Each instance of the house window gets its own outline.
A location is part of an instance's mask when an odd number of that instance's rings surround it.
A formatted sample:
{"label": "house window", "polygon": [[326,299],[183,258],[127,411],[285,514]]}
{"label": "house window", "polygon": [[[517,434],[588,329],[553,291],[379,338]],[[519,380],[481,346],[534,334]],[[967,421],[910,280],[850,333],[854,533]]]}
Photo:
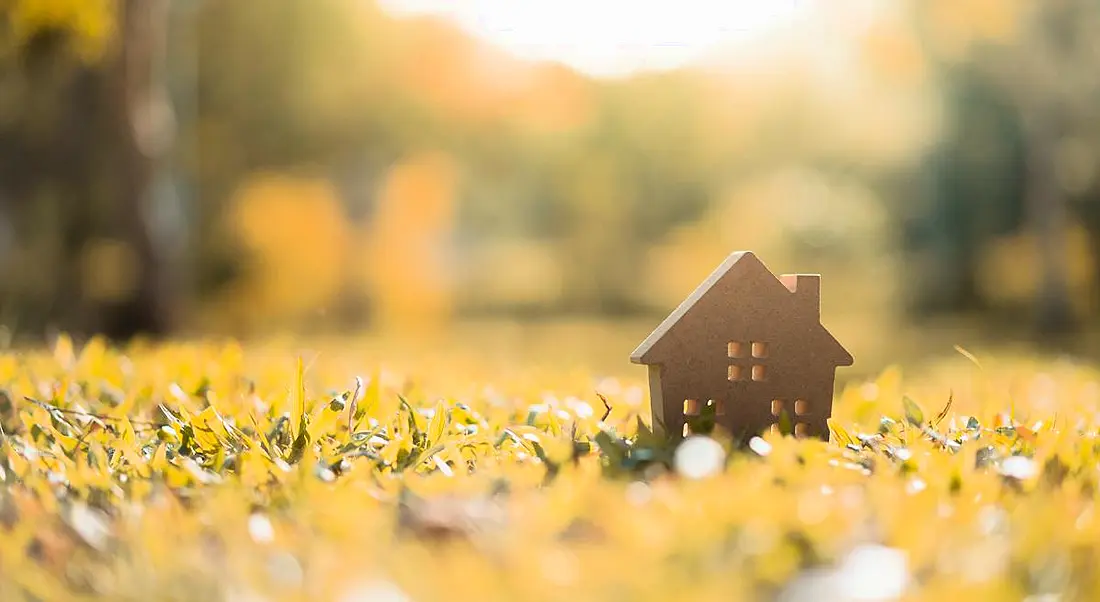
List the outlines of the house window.
{"label": "house window", "polygon": [[[702,405],[698,400],[692,399],[685,399],[683,403],[683,415],[686,417],[696,417],[702,415]],[[715,416],[721,416],[725,415],[725,403],[721,400],[709,399],[705,405],[709,408],[713,408]]]}
{"label": "house window", "polygon": [[[759,382],[767,380],[767,366],[759,361],[769,357],[769,344],[761,341],[752,341],[748,343],[732,341],[727,344],[727,355],[732,360],[748,360],[746,361],[731,362],[728,372],[728,380],[732,382],[744,380],[749,377],[753,381]],[[747,352],[752,358],[746,357]]]}
{"label": "house window", "polygon": [[[691,426],[688,419],[697,418],[703,414],[702,410],[703,406],[698,399],[685,399],[683,402],[683,415],[685,419],[682,436],[686,437],[692,434]],[[708,399],[704,407],[713,408],[714,416],[725,416],[725,403],[721,400]]]}
{"label": "house window", "polygon": [[[789,416],[788,401],[783,399],[772,399],[770,405],[770,412],[773,418],[769,427],[769,432],[776,434],[781,434],[779,424],[783,415],[786,414]],[[802,422],[796,422],[793,426],[793,435],[800,438],[808,436],[809,432],[809,424]],[[807,413],[808,407],[806,400],[798,399],[794,403],[794,414],[799,417],[803,416]]]}

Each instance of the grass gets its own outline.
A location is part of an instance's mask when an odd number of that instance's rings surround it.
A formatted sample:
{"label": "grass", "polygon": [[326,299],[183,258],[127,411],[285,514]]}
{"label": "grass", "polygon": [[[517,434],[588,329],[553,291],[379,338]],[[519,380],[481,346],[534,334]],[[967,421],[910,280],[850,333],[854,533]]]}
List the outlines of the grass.
{"label": "grass", "polygon": [[736,449],[719,432],[676,448],[648,433],[642,373],[625,367],[621,376],[600,377],[583,369],[484,360],[475,350],[441,351],[401,369],[378,362],[377,350],[334,344],[319,353],[297,353],[285,346],[203,342],[110,349],[97,339],[79,347],[63,337],[49,350],[0,353],[0,600],[331,600],[346,601],[507,600],[830,600],[891,599],[1072,600],[1100,597],[1100,524],[1093,509],[1098,479],[1100,374],[1070,360],[959,356],[907,376],[897,367],[838,391],[830,443],[769,435]]}

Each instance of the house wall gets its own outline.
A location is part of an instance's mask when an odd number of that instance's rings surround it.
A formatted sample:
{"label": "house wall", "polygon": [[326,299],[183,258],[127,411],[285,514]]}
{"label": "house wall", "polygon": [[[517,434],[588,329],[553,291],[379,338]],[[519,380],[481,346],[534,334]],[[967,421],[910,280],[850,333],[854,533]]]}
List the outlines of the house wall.
{"label": "house wall", "polygon": [[[653,368],[661,385],[650,390],[662,392],[653,404],[655,417],[659,410],[668,433],[683,433],[685,399],[697,399],[701,407],[713,399],[725,412],[716,422],[736,437],[749,436],[765,431],[778,420],[772,413],[772,400],[779,400],[793,423],[805,423],[805,434],[812,436],[827,436],[827,419],[831,412],[835,367],[829,359],[820,354],[812,341],[816,323],[789,318],[776,327],[771,320],[755,324],[739,320],[725,320],[722,326],[695,330],[690,341],[685,338],[675,341],[675,357],[663,369]],[[730,359],[728,351],[730,341],[741,343],[741,357]],[[753,342],[765,344],[766,357],[752,357]],[[805,416],[796,416],[796,400],[806,401]],[[730,380],[730,365],[739,367],[739,380]],[[754,368],[758,371],[759,380],[753,380]]]}

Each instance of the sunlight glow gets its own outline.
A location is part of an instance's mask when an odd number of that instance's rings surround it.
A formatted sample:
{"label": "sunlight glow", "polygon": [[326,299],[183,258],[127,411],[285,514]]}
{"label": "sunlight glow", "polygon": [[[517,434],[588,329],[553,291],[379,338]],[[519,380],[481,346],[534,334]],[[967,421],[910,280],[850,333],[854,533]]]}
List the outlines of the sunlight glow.
{"label": "sunlight glow", "polygon": [[618,76],[640,71],[676,68],[701,59],[721,48],[741,45],[760,39],[803,13],[812,0],[656,0],[648,2],[633,0],[379,0],[383,8],[397,15],[437,14],[448,17],[473,34],[525,59],[559,61],[594,76]]}

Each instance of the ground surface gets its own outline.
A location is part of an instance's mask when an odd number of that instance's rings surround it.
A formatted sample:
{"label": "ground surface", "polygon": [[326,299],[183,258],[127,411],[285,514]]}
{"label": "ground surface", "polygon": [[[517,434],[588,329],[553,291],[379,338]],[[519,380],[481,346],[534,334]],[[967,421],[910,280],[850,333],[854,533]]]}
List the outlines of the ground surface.
{"label": "ground surface", "polygon": [[959,356],[911,375],[893,367],[874,379],[850,381],[838,392],[831,443],[769,436],[737,451],[719,434],[674,449],[645,432],[643,373],[626,367],[613,377],[586,367],[585,348],[553,364],[475,352],[479,343],[388,364],[379,349],[338,344],[304,351],[291,345],[181,344],[110,350],[98,342],[75,346],[63,338],[52,350],[0,353],[0,600],[356,600],[384,602],[442,600],[855,600],[884,599],[1067,600],[1100,598],[1100,521],[1093,510],[1098,480],[1100,375],[1074,362]]}

